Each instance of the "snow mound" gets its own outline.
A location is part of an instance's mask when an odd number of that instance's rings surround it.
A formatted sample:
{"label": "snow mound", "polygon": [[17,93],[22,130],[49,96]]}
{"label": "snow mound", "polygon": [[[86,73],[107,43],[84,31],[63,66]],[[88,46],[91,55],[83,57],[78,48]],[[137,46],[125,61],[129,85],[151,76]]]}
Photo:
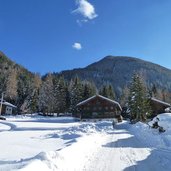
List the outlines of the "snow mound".
{"label": "snow mound", "polygon": [[[129,129],[137,136],[139,140],[144,142],[148,147],[164,149],[168,149],[171,150],[171,113],[162,113],[164,114],[160,114],[157,116],[151,121],[147,124],[145,123],[139,122],[135,124],[131,125]],[[158,126],[163,127],[166,131],[162,133],[160,133],[158,129],[151,128],[154,126],[152,125],[156,123],[157,121],[158,125]]]}
{"label": "snow mound", "polygon": [[153,126],[156,122],[160,128],[161,126],[165,131],[165,132],[160,134],[160,140],[163,141],[165,149],[166,148],[167,148],[171,149],[171,113],[163,113],[158,115],[148,124],[151,126]]}
{"label": "snow mound", "polygon": [[161,138],[161,134],[159,134],[158,130],[154,129],[151,128],[148,124],[140,122],[137,123],[132,125],[130,129],[131,129],[131,130],[134,134],[135,135],[136,135],[139,140],[144,142],[145,143],[147,147],[160,148],[165,148],[166,146],[163,139]]}
{"label": "snow mound", "polygon": [[69,128],[64,130],[64,132],[67,132],[69,134],[75,133],[80,134],[86,134],[84,133],[88,134],[100,132],[102,133],[107,131],[114,130],[112,129],[112,125],[111,121],[101,121],[97,122],[84,122],[82,123],[78,126],[73,126]]}
{"label": "snow mound", "polygon": [[165,114],[161,114],[157,116],[158,120],[159,118],[158,125],[162,127],[167,131],[171,131],[171,113],[163,113]]}
{"label": "snow mound", "polygon": [[27,163],[30,163],[23,168],[19,169],[19,171],[23,171],[38,170],[49,171],[56,170],[57,168],[57,162],[56,162],[58,158],[60,158],[59,154],[58,153],[54,151],[49,151],[51,152],[42,152],[37,155],[31,159],[27,161],[29,162]]}
{"label": "snow mound", "polygon": [[60,132],[56,132],[58,138],[63,139],[65,142],[65,147],[55,151],[43,152],[40,153],[34,157],[27,160],[28,161],[23,161],[23,166],[20,170],[24,171],[37,170],[49,171],[56,170],[67,170],[76,171],[82,170],[84,166],[86,160],[88,163],[90,152],[96,151],[98,146],[100,147],[106,136],[104,135],[109,131],[113,130],[111,121],[101,121],[99,122],[83,122],[79,124],[76,126],[72,126],[63,130]]}
{"label": "snow mound", "polygon": [[48,123],[46,122],[53,123],[71,123],[79,121],[79,119],[78,118],[70,117],[71,116],[65,117],[66,116],[62,117],[55,117],[47,116],[43,116],[36,114],[27,114],[23,115],[6,115],[5,118],[9,121],[23,121],[21,122],[25,121],[40,122],[44,123],[44,122]]}
{"label": "snow mound", "polygon": [[157,123],[159,127],[163,127],[165,129],[163,130],[170,131],[171,131],[171,113],[164,113],[157,115],[150,123],[149,121],[149,125],[152,127],[157,121]]}

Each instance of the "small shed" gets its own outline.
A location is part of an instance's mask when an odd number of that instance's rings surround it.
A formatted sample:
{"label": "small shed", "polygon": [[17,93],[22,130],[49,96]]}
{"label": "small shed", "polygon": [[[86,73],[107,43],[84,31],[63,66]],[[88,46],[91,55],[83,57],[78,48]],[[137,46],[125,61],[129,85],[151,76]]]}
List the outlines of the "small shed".
{"label": "small shed", "polygon": [[17,108],[16,106],[8,102],[4,101],[2,103],[2,109],[1,114],[8,114],[11,115],[9,114],[14,114]]}
{"label": "small shed", "polygon": [[165,109],[169,107],[171,107],[171,104],[168,103],[161,100],[157,99],[153,97],[151,98],[150,99],[150,104],[152,111],[152,115],[155,116],[158,114],[165,113]]}
{"label": "small shed", "polygon": [[79,112],[81,120],[82,119],[95,119],[117,118],[120,122],[121,118],[121,113],[122,109],[119,103],[115,101],[100,95],[95,95],[77,104],[77,108]]}

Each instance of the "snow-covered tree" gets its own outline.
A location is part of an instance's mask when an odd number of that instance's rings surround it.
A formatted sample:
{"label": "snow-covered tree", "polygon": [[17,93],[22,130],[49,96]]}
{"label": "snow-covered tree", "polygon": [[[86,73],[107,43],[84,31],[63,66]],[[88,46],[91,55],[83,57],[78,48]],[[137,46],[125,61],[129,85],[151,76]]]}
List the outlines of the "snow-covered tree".
{"label": "snow-covered tree", "polygon": [[76,113],[76,106],[79,102],[83,100],[83,86],[80,79],[77,77],[76,77],[72,80],[71,81],[69,86],[70,98],[70,111],[74,113],[75,111]]}
{"label": "snow-covered tree", "polygon": [[99,90],[99,94],[108,98],[113,99],[115,98],[115,94],[113,88],[111,84],[106,84],[108,85],[103,85],[101,89]]}
{"label": "snow-covered tree", "polygon": [[32,81],[32,90],[33,90],[31,94],[30,95],[30,100],[29,105],[30,111],[31,113],[39,111],[38,110],[38,102],[39,92],[41,84],[41,78],[39,74],[35,74]]}
{"label": "snow-covered tree", "polygon": [[45,79],[42,83],[39,94],[39,110],[43,112],[44,113],[52,113],[54,112],[55,100],[54,94],[53,79],[52,75],[49,73],[45,78]]}
{"label": "snow-covered tree", "polygon": [[96,91],[96,87],[92,82],[84,81],[83,84],[83,100],[84,100],[94,95],[95,95],[97,90]]}
{"label": "snow-covered tree", "polygon": [[32,83],[33,75],[30,73],[24,72],[26,73],[22,73],[18,75],[18,85],[17,94],[18,92],[17,101],[17,106],[20,108],[21,112],[29,112],[29,106],[30,98],[32,94],[33,90]]}
{"label": "snow-covered tree", "polygon": [[146,94],[145,88],[141,79],[138,74],[134,74],[130,88],[130,92],[129,97],[128,107],[130,111],[130,120],[139,121],[144,121],[146,120],[146,116],[149,115],[150,109],[149,102],[149,98],[147,96],[147,92]]}
{"label": "snow-covered tree", "polygon": [[67,107],[67,92],[66,85],[65,81],[63,77],[59,77],[61,78],[55,80],[54,93],[55,101],[55,105],[54,107],[56,112],[59,113],[65,112]]}
{"label": "snow-covered tree", "polygon": [[122,94],[120,98],[120,102],[121,106],[125,106],[126,108],[127,104],[129,95],[129,90],[128,86],[125,86],[122,91]]}
{"label": "snow-covered tree", "polygon": [[7,98],[9,102],[10,101],[15,102],[16,99],[18,94],[17,91],[17,82],[18,84],[17,79],[17,72],[14,70],[10,70],[8,74],[6,84],[6,89],[5,94],[6,100]]}
{"label": "snow-covered tree", "polygon": [[113,88],[113,87],[110,83],[108,86],[108,98],[113,99],[115,99],[115,94]]}

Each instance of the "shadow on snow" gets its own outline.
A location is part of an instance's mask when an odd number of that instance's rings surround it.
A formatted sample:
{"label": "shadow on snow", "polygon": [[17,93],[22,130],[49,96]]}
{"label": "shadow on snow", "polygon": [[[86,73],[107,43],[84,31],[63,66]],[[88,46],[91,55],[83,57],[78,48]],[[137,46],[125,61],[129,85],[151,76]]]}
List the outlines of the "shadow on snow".
{"label": "shadow on snow", "polygon": [[149,154],[145,159],[138,161],[134,161],[136,162],[132,165],[125,168],[124,171],[134,171],[132,170],[141,171],[170,171],[171,169],[170,163],[171,159],[171,151],[169,151],[166,149],[164,150],[155,148],[155,147],[148,145],[143,142],[140,141],[136,136],[131,134],[131,132],[125,130],[125,128],[129,128],[129,125],[116,125],[114,131],[108,134],[118,134],[118,139],[115,140],[111,142],[105,143],[107,144],[102,145],[102,147],[107,148],[113,148],[117,149],[120,148],[124,150],[124,148],[142,149],[142,150],[146,148],[148,149],[150,153]]}

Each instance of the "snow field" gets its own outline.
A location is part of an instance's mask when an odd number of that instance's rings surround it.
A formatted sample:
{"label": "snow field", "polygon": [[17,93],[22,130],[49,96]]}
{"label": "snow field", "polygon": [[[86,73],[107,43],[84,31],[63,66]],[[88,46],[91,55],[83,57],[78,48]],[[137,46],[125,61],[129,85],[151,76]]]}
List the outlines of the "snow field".
{"label": "snow field", "polygon": [[[72,140],[67,142],[66,148],[63,149],[59,151],[53,151],[45,153],[41,153],[33,158],[33,163],[32,161],[26,167],[22,169],[20,169],[25,171],[30,170],[31,167],[36,165],[39,166],[40,162],[45,163],[47,164],[48,168],[47,170],[58,170],[63,171],[61,170],[68,171],[75,171],[86,170],[86,167],[89,162],[93,159],[94,154],[96,154],[101,146],[101,144],[103,144],[107,137],[103,138],[107,135],[103,133],[106,128],[105,123],[103,123],[104,127],[104,128],[97,127],[95,123],[82,123],[82,125],[75,127],[73,127],[69,128],[65,131],[68,132],[62,135],[67,138],[71,138],[72,137]],[[77,140],[73,140],[76,136],[76,138],[80,137],[79,138],[76,143],[72,142]],[[109,124],[108,122],[108,126],[109,128]],[[111,123],[110,126],[111,128]]]}
{"label": "snow field", "polygon": [[[30,167],[41,167],[47,170],[63,170],[62,167],[65,170],[72,170],[71,168],[77,169],[78,165],[79,166],[78,170],[82,167],[85,162],[86,154],[88,157],[90,151],[97,150],[94,146],[100,145],[104,139],[102,136],[106,130],[110,130],[112,128],[110,122],[94,123],[85,122],[87,123],[75,122],[74,118],[57,118],[41,117],[36,115],[34,116],[28,116],[8,117],[6,121],[0,121],[0,135],[3,140],[5,140],[0,142],[1,153],[0,156],[0,170],[15,170],[19,169],[21,170],[26,169],[31,170]],[[79,162],[79,164],[75,164]]]}
{"label": "snow field", "polygon": [[41,117],[36,115],[30,116],[8,117],[6,121],[0,121],[0,135],[1,139],[0,144],[1,151],[0,156],[0,171],[9,171],[13,170],[28,171],[32,170],[51,171],[95,171],[93,170],[102,171],[130,171],[134,170],[139,171],[170,171],[171,151],[170,152],[171,145],[168,141],[168,137],[170,137],[170,130],[160,134],[157,129],[151,129],[149,125],[142,123],[130,124],[126,121],[116,124],[113,130],[111,121],[89,122],[77,122],[72,118],[59,118]]}

